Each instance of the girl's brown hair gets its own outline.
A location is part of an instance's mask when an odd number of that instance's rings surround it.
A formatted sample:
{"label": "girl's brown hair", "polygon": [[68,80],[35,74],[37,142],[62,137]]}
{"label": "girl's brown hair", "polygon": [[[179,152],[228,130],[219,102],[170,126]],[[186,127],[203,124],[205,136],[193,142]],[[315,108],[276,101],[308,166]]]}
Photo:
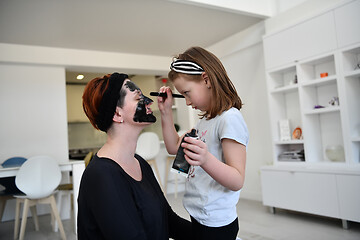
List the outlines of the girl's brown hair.
{"label": "girl's brown hair", "polygon": [[106,76],[96,78],[90,81],[89,81],[84,90],[83,97],[82,95],[83,103],[83,109],[90,122],[94,127],[94,128],[99,129],[96,123],[97,118],[99,113],[99,107],[101,102],[103,98],[104,93],[108,87],[111,74],[104,75]]}
{"label": "girl's brown hair", "polygon": [[[212,97],[210,109],[201,115],[203,117],[207,116],[207,119],[211,119],[222,113],[222,112],[234,107],[240,110],[242,106],[242,102],[233,84],[229,78],[225,69],[221,62],[215,55],[208,51],[200,47],[191,47],[184,52],[176,57],[178,59],[190,61],[195,63],[201,66],[204,70],[208,76],[211,85]],[[172,69],[168,74],[169,80],[173,82],[177,77],[182,76],[191,81],[201,81],[202,79],[201,75],[190,75],[176,72]]]}

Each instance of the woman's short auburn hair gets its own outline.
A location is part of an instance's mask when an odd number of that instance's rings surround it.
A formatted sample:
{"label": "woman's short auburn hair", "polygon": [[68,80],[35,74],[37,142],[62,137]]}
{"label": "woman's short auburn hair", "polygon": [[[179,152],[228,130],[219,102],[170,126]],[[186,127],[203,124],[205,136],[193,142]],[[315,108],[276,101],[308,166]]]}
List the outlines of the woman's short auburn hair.
{"label": "woman's short auburn hair", "polygon": [[111,75],[112,74],[108,74],[101,77],[95,78],[90,81],[89,81],[84,90],[83,97],[82,95],[83,103],[83,109],[90,122],[94,127],[95,128],[99,130],[98,126],[97,128],[96,120],[99,113],[99,107],[104,94],[109,85],[109,79]]}
{"label": "woman's short auburn hair", "polygon": [[[204,70],[208,76],[211,86],[212,97],[211,103],[210,110],[205,112],[206,113],[201,114],[202,118],[205,117],[208,119],[212,119],[223,112],[233,107],[234,107],[240,110],[243,104],[233,84],[229,78],[225,69],[221,62],[215,55],[208,51],[200,47],[191,47],[183,53],[178,55],[176,58],[177,59],[185,60],[193,62],[201,66]],[[172,70],[168,74],[168,78],[172,83],[177,77],[181,76],[190,81],[194,81],[198,82],[202,80],[201,75],[192,75],[175,72],[176,71]]]}

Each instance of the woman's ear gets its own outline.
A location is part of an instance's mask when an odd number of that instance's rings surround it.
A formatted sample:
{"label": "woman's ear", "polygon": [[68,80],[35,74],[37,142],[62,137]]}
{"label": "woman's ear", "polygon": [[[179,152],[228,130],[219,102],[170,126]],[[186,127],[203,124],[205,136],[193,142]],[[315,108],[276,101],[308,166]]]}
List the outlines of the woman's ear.
{"label": "woman's ear", "polygon": [[116,107],[116,110],[113,117],[113,121],[116,122],[121,123],[123,122],[123,118],[121,113],[121,109],[120,107]]}
{"label": "woman's ear", "polygon": [[204,82],[209,90],[211,87],[210,81],[206,72],[203,72],[201,75],[202,79],[203,77]]}

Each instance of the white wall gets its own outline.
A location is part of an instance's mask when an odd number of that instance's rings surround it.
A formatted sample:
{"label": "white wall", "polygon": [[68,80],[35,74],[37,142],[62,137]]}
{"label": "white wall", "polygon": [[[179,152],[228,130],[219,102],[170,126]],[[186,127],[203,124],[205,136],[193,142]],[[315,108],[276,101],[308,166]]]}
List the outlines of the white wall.
{"label": "white wall", "polygon": [[97,51],[59,48],[55,48],[36,46],[12,44],[0,43],[0,62],[10,63],[33,64],[37,64],[45,66],[63,66],[68,70],[90,72],[111,72],[115,71],[124,72],[130,74],[147,74],[160,75],[167,74],[171,59],[170,57],[155,56],[147,55],[120,53],[105,52]]}
{"label": "white wall", "polygon": [[53,156],[60,162],[68,161],[68,141],[65,82],[65,69],[86,69],[90,71],[122,71],[134,73],[141,73],[162,74],[167,72],[171,59],[163,57],[81,50],[20,45],[0,43],[0,80],[1,84],[0,93],[0,109],[1,113],[0,124],[0,163],[10,156],[21,156],[28,157],[39,154],[47,154]]}
{"label": "white wall", "polygon": [[[347,2],[350,0],[310,0],[302,2],[301,0],[296,0],[299,4],[295,7],[291,8],[286,11],[282,12],[275,16],[266,20],[265,21],[266,30],[266,34],[271,34],[269,33],[275,32],[292,25],[307,18],[309,18],[320,12],[325,11],[334,7],[334,6],[343,2]],[[278,3],[278,7],[280,11],[289,7],[286,0],[280,0]]]}
{"label": "white wall", "polygon": [[265,32],[264,23],[262,22],[243,31],[208,48],[212,52],[219,57],[226,69],[230,78],[234,84],[244,104],[243,108],[241,111],[249,128],[250,138],[247,153],[245,184],[240,197],[250,199],[261,201],[260,167],[264,165],[269,164],[272,160],[272,154],[268,107],[267,98],[265,76],[264,58],[263,54],[262,37]]}
{"label": "white wall", "polygon": [[31,157],[31,156],[43,154],[52,156],[60,162],[65,162],[68,158],[68,148],[67,125],[65,83],[65,69],[60,67],[48,67],[21,65],[0,64],[0,110],[1,114],[0,121],[0,163],[8,157],[17,156]]}
{"label": "white wall", "polygon": [[221,59],[241,98],[244,104],[241,111],[244,117],[248,127],[250,135],[249,144],[247,150],[247,155],[245,185],[241,194],[242,198],[261,200],[260,175],[260,167],[267,164],[272,161],[272,155],[269,118],[266,90],[264,67],[263,53],[262,42],[227,56]]}

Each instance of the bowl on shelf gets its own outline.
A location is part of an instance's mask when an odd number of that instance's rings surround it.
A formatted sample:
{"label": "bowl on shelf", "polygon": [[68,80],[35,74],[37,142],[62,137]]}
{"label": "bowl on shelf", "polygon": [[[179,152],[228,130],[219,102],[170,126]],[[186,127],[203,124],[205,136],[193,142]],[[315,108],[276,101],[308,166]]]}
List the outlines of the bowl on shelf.
{"label": "bowl on shelf", "polygon": [[345,158],[343,146],[339,145],[328,145],[327,147],[326,145],[325,153],[326,157],[331,161],[336,162],[340,162],[345,161]]}

